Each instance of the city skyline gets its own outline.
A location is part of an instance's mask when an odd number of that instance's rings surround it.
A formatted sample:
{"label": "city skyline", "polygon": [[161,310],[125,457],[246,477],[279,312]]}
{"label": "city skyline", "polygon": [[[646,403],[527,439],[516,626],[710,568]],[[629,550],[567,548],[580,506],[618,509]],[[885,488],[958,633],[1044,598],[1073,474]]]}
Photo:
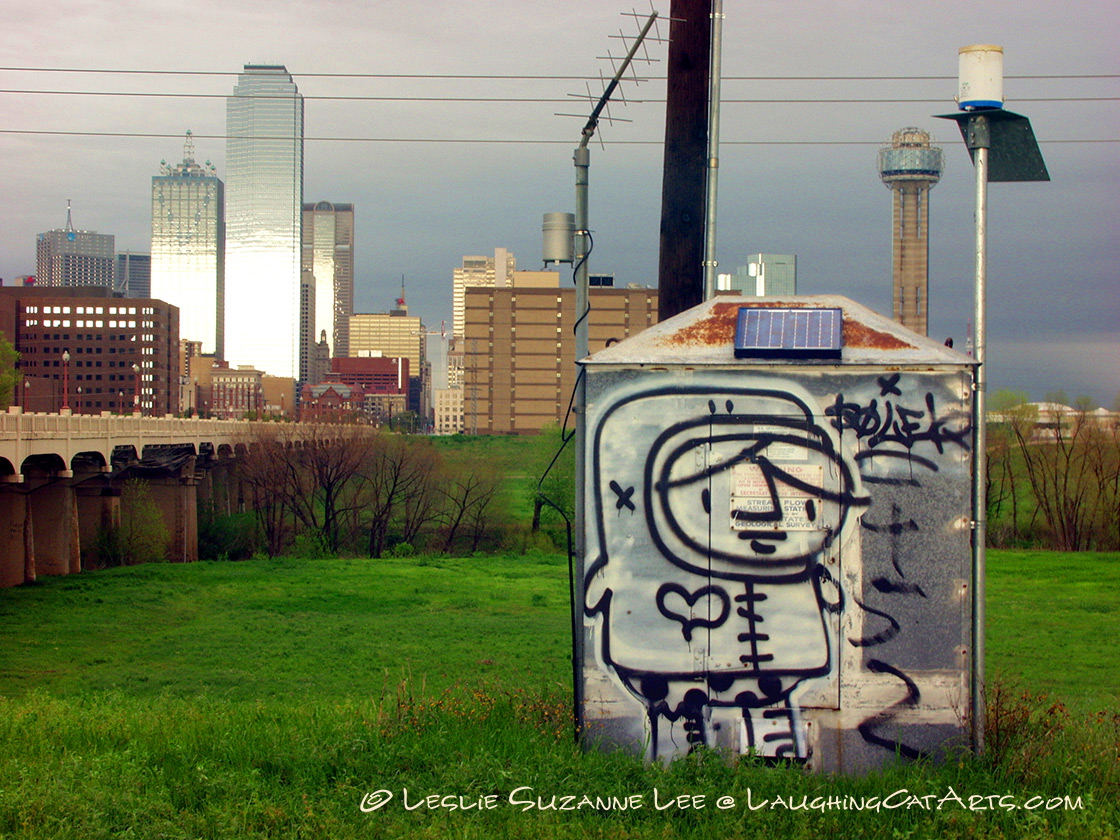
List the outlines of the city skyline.
{"label": "city skyline", "polygon": [[[284,7],[263,18],[241,3],[131,13],[129,39],[114,26],[110,7],[95,2],[44,27],[34,3],[15,0],[0,40],[1,66],[38,72],[0,71],[7,88],[54,93],[3,95],[9,119],[0,146],[12,166],[6,223],[0,231],[0,276],[10,279],[33,271],[28,245],[35,234],[52,226],[71,197],[85,227],[116,233],[120,250],[146,251],[148,161],[166,156],[169,141],[191,128],[222,173],[222,106],[243,63],[261,59],[286,64],[307,101],[306,199],[351,202],[357,207],[355,311],[383,311],[405,275],[413,311],[432,329],[452,315],[449,275],[465,255],[512,251],[522,268],[539,268],[541,216],[574,208],[572,154],[588,109],[587,86],[623,49],[616,33],[635,30],[626,8],[597,0],[565,13],[546,4],[473,4],[467,17],[459,7],[436,1],[422,20],[394,7],[347,6],[348,14],[324,16]],[[1117,157],[1115,49],[1120,10],[1082,1],[1065,7],[997,1],[979,15],[963,2],[946,2],[933,17],[917,2],[901,2],[880,18],[854,14],[844,5],[761,2],[750,9],[725,7],[717,259],[726,273],[757,252],[796,253],[801,294],[840,293],[888,315],[891,311],[890,213],[876,169],[877,148],[901,125],[928,130],[947,158],[930,239],[930,336],[963,345],[971,314],[973,170],[956,125],[932,118],[955,108],[957,49],[970,43],[1004,46],[1007,107],[1030,117],[1053,179],[1049,184],[993,184],[989,200],[990,387],[1029,390],[1036,399],[1055,388],[1111,405],[1119,389],[1118,209],[1109,197],[1120,181]],[[648,82],[624,85],[627,104],[612,104],[613,124],[604,120],[591,148],[590,221],[595,243],[589,270],[615,274],[617,284],[656,285],[664,89],[664,61],[636,69]],[[207,43],[169,44],[158,33],[189,24],[200,13],[209,19]],[[60,73],[62,68],[173,71],[179,75]],[[459,36],[468,21],[479,29],[470,39]],[[650,44],[651,56],[664,59],[664,45]]]}

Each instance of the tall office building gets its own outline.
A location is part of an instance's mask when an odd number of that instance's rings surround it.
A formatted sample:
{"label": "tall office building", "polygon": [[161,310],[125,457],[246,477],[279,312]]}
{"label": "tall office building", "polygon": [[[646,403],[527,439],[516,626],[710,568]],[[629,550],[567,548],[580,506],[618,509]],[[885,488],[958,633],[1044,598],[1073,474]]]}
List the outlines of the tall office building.
{"label": "tall office building", "polygon": [[[461,430],[474,434],[534,434],[550,424],[563,422],[577,378],[576,352],[573,329],[576,322],[575,290],[569,286],[561,288],[555,273],[549,286],[538,280],[523,286],[515,281],[510,288],[471,288],[466,293],[466,328],[464,344]],[[637,334],[657,322],[659,290],[635,287],[592,287],[589,291],[588,341],[590,353]]]}
{"label": "tall office building", "polygon": [[115,273],[115,239],[114,235],[74,229],[72,221],[71,209],[68,201],[66,227],[38,234],[36,245],[37,266],[36,285],[48,287],[104,286],[113,289]]}
{"label": "tall office building", "polygon": [[140,254],[127,251],[116,255],[114,290],[132,298],[146,298],[151,296],[151,254]]}
{"label": "tall office building", "polygon": [[796,255],[758,253],[748,255],[748,264],[737,267],[735,274],[722,274],[717,279],[717,290],[737,292],[743,296],[754,297],[796,295],[797,291],[796,278]]}
{"label": "tall office building", "polygon": [[510,278],[516,269],[516,261],[514,255],[504,248],[497,248],[493,258],[482,256],[464,256],[461,267],[453,270],[453,337],[463,337],[465,321],[465,293],[467,288],[481,287],[504,288],[510,284]]}
{"label": "tall office building", "polygon": [[410,378],[408,390],[408,408],[424,417],[428,414],[431,368],[426,357],[426,332],[419,316],[409,316],[402,289],[402,297],[398,298],[396,308],[386,313],[356,313],[349,318],[349,356],[354,357],[374,357],[378,356],[407,359]]}
{"label": "tall office building", "polygon": [[298,378],[300,357],[301,241],[303,174],[303,99],[286,68],[278,65],[245,65],[227,105],[225,316],[225,355],[234,365],[250,364],[274,376]]}
{"label": "tall office building", "polygon": [[325,331],[332,356],[344,357],[349,355],[349,320],[353,312],[354,266],[353,256],[354,236],[354,209],[352,204],[338,204],[323,202],[303,204],[302,219],[302,269],[306,278],[309,271],[314,298],[312,335],[319,336]]}
{"label": "tall office building", "polygon": [[894,319],[921,335],[928,335],[929,190],[938,182],[944,166],[943,149],[930,146],[930,135],[921,129],[910,127],[894,132],[890,142],[879,150],[878,161],[881,180],[893,193],[893,303]]}
{"label": "tall office building", "polygon": [[201,353],[224,358],[224,297],[225,245],[224,188],[212,164],[200,165],[195,161],[192,135],[187,131],[183,161],[173,166],[161,161],[160,174],[152,178],[151,288],[154,295],[179,307],[181,336],[185,339],[201,342]]}

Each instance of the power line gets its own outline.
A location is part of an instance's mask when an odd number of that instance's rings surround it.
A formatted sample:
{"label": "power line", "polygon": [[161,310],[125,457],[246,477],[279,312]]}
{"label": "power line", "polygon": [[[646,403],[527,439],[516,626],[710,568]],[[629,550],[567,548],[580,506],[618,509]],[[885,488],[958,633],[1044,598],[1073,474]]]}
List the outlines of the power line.
{"label": "power line", "polygon": [[[557,81],[599,81],[599,77],[588,75],[473,74],[342,73],[290,72],[293,77],[312,78],[367,79],[466,80]],[[0,72],[62,73],[119,75],[188,76],[209,76],[228,77],[241,75],[243,71],[167,70],[105,68],[23,67],[0,67]],[[724,75],[722,81],[957,81],[957,76],[939,75],[756,75],[740,76]],[[1063,80],[1120,79],[1120,74],[1021,74],[1004,76],[1005,80]],[[638,80],[663,81],[665,76],[645,76]]]}
{"label": "power line", "polygon": [[[331,136],[305,137],[303,142],[392,143],[526,145],[571,145],[571,139],[490,138],[384,137]],[[0,135],[121,138],[144,139],[182,139],[183,133],[73,131],[22,129],[0,129]],[[883,140],[721,140],[721,146],[883,146]],[[1040,145],[1053,144],[1099,144],[1120,143],[1120,138],[1069,138],[1065,139],[1039,140]],[[663,140],[607,140],[603,142],[608,146],[663,146]],[[228,134],[202,134],[191,132],[195,140],[227,140]],[[292,140],[288,137],[257,137],[258,140]]]}
{"label": "power line", "polygon": [[[574,100],[583,100],[585,96],[575,95],[564,98],[428,96],[318,95],[304,95],[301,99],[308,101],[387,102],[492,103],[517,104],[569,104]],[[290,96],[233,95],[205,93],[120,91],[88,91],[0,89],[0,94],[58,96],[174,98],[207,99],[290,99]],[[721,98],[721,104],[937,104],[946,102],[945,97],[935,98],[752,98]],[[1062,97],[1015,98],[1015,102],[1029,103],[1050,102],[1103,102],[1120,101],[1120,97]],[[665,104],[665,99],[627,98],[626,104]]]}

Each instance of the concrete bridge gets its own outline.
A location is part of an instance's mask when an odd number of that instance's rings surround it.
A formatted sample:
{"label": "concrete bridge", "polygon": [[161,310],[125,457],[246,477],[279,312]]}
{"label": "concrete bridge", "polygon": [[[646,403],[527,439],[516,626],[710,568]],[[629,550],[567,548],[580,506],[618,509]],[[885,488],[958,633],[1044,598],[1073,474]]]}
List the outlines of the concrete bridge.
{"label": "concrete bridge", "polygon": [[[278,423],[144,417],[137,415],[76,415],[65,409],[60,414],[25,414],[16,406],[0,416],[0,588],[33,581],[39,576],[76,573],[82,570],[83,545],[89,546],[102,527],[119,523],[120,475],[130,467],[148,464],[144,477],[171,537],[169,552],[171,561],[185,562],[197,560],[197,512],[198,484],[208,478],[209,471],[229,464],[239,449],[261,435],[275,434]],[[285,438],[294,437],[287,428]]]}

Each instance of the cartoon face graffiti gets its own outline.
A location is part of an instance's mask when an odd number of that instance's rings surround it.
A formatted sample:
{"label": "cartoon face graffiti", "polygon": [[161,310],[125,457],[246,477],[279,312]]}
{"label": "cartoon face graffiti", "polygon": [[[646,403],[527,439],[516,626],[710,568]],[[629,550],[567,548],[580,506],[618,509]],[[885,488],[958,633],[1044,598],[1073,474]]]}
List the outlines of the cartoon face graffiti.
{"label": "cartoon face graffiti", "polygon": [[602,617],[599,655],[604,665],[647,709],[651,750],[656,755],[680,751],[682,744],[721,742],[775,756],[803,757],[806,748],[797,725],[797,701],[818,681],[816,703],[835,693],[836,628],[833,615],[841,597],[835,583],[840,549],[861,506],[865,505],[853,460],[841,451],[834,431],[817,422],[808,398],[791,386],[781,389],[729,387],[714,401],[710,390],[668,389],[633,393],[603,415],[596,427],[592,465],[598,498],[618,500],[597,503],[600,553],[585,579],[587,615]]}
{"label": "cartoon face graffiti", "polygon": [[674,424],[657,438],[646,462],[647,515],[656,545],[669,560],[689,571],[730,580],[769,580],[802,576],[845,525],[852,498],[854,470],[841,458],[829,433],[807,414],[777,413],[792,401],[760,394],[749,399],[749,414],[736,412],[734,401],[728,399],[720,412],[713,401],[708,402],[709,415]]}

